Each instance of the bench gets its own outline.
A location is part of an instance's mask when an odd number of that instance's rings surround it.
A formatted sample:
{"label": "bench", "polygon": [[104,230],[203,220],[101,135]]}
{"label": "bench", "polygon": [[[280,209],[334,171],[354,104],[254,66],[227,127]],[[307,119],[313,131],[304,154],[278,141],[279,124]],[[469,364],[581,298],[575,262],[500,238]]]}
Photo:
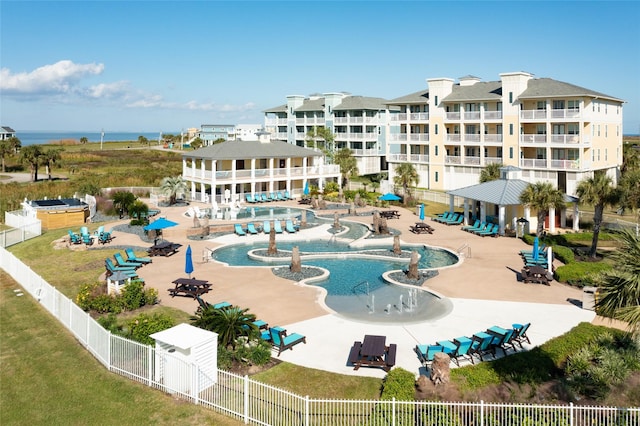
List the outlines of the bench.
{"label": "bench", "polygon": [[388,369],[395,365],[396,359],[396,352],[397,348],[396,344],[390,344],[388,349],[385,355],[385,363]]}
{"label": "bench", "polygon": [[362,346],[361,342],[357,341],[355,341],[350,351],[348,360],[350,364],[354,364],[359,360],[360,356],[360,351]]}

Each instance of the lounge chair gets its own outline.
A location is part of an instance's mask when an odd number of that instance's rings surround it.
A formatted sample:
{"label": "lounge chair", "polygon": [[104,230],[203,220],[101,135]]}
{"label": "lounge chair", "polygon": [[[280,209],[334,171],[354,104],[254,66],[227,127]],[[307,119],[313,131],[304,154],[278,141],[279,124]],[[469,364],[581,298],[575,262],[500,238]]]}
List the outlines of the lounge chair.
{"label": "lounge chair", "polygon": [[265,234],[269,234],[271,232],[271,228],[270,221],[266,220],[263,223],[263,231]]}
{"label": "lounge chair", "polygon": [[297,230],[291,219],[287,219],[285,223],[285,230],[289,233],[296,233],[298,229]]}
{"label": "lounge chair", "polygon": [[104,244],[109,243],[112,239],[111,234],[107,232],[104,232],[98,236],[97,239],[99,244]]}
{"label": "lounge chair", "polygon": [[82,239],[76,234],[73,231],[69,230],[68,229],[69,240],[71,244],[80,244],[82,243]]}
{"label": "lounge chair", "polygon": [[275,194],[276,193],[270,192],[268,197],[269,201],[277,201],[277,198]]}
{"label": "lounge chair", "polygon": [[287,199],[283,196],[281,192],[277,192],[276,196],[278,201],[286,201]]}
{"label": "lounge chair", "polygon": [[283,195],[284,199],[286,200],[290,200],[293,198],[290,195],[289,191],[285,191]]}
{"label": "lounge chair", "polygon": [[274,223],[274,229],[276,234],[282,234],[283,232],[283,231],[280,220],[275,220]]}
{"label": "lounge chair", "polygon": [[82,242],[86,245],[92,245],[94,241],[93,240],[90,234],[83,234],[81,238],[82,238]]}
{"label": "lounge chair", "polygon": [[[502,350],[505,356],[507,355],[507,350],[510,346],[516,353],[516,348],[513,342],[515,335],[515,330],[512,328],[507,330],[502,336],[495,336],[491,344],[492,350],[495,352],[498,348]],[[486,331],[489,331],[487,332],[497,329],[501,331],[506,331],[498,327],[492,327]]]}
{"label": "lounge chair", "polygon": [[128,261],[125,260],[120,253],[114,253],[114,258],[116,262],[116,266],[123,267],[131,267],[136,269],[141,267],[144,264],[142,262],[138,262]]}
{"label": "lounge chair", "polygon": [[148,263],[152,263],[152,259],[149,257],[139,257],[135,255],[134,251],[130,248],[125,248],[125,253],[127,257],[127,261],[143,263],[148,264]]}
{"label": "lounge chair", "polygon": [[258,234],[258,230],[255,227],[254,223],[252,222],[251,222],[247,224],[247,232],[254,235]]}
{"label": "lounge chair", "polygon": [[461,227],[461,230],[467,231],[476,229],[480,226],[480,222],[481,223],[479,219],[476,219],[474,225],[472,226],[465,226]]}
{"label": "lounge chair", "polygon": [[94,233],[95,236],[100,236],[104,231],[104,225],[102,225],[98,227],[98,228]]}
{"label": "lounge chair", "polygon": [[263,193],[262,195],[261,193],[260,200],[263,202],[268,202],[272,201],[267,197],[267,195]]}
{"label": "lounge chair", "polygon": [[489,223],[487,223],[485,227],[483,229],[472,231],[472,233],[476,235],[480,235],[485,232],[489,232],[493,229],[494,225],[495,224]]}
{"label": "lounge chair", "polygon": [[[545,252],[546,246],[547,245],[543,243],[538,247],[538,251],[539,255]],[[524,249],[520,251],[521,256],[522,255],[533,255],[533,249],[529,250],[524,250]]]}
{"label": "lounge chair", "polygon": [[499,235],[499,224],[493,224],[493,226],[490,230],[488,226],[487,229],[483,231],[478,231],[477,234],[483,237],[487,236],[491,236],[495,237]]}
{"label": "lounge chair", "polygon": [[470,227],[467,229],[462,229],[468,232],[473,233],[486,229],[486,227],[489,225],[485,222],[481,222],[478,226]]}
{"label": "lounge chair", "polygon": [[529,345],[531,343],[527,335],[528,328],[530,327],[531,323],[523,324],[514,323],[512,326],[515,331],[515,334],[512,340],[513,343],[519,345],[522,350],[523,348],[523,341],[526,341]]}
{"label": "lounge chair", "polygon": [[441,215],[436,216],[431,219],[434,220],[434,221],[442,223],[447,220],[453,217],[453,212],[446,212]]}
{"label": "lounge chair", "polygon": [[480,332],[473,335],[472,340],[472,344],[468,354],[478,356],[481,361],[484,361],[484,355],[491,354],[495,359],[495,355],[492,349],[491,344],[494,338],[493,336],[485,332]]}
{"label": "lounge chair", "polygon": [[423,366],[425,366],[429,363],[432,362],[436,353],[445,351],[443,345],[418,345],[415,347],[415,351],[417,354],[419,359]]}
{"label": "lounge chair", "polygon": [[240,224],[235,224],[234,226],[234,230],[237,235],[242,236],[246,236],[247,234]]}
{"label": "lounge chair", "polygon": [[458,225],[462,223],[464,219],[464,215],[462,214],[455,214],[453,218],[444,222],[447,225]]}
{"label": "lounge chair", "polygon": [[451,341],[438,341],[437,344],[443,346],[443,352],[447,353],[455,364],[459,366],[459,359],[467,357],[469,359],[474,363],[469,351],[472,345],[472,339],[462,336],[464,337],[459,337]]}
{"label": "lounge chair", "polygon": [[271,337],[271,341],[274,346],[278,349],[278,357],[281,353],[281,352],[287,349],[292,349],[296,344],[301,343],[306,343],[306,337],[303,335],[294,333],[288,336],[286,330],[271,328],[269,328],[269,332]]}
{"label": "lounge chair", "polygon": [[107,272],[108,277],[114,273],[114,272],[119,271],[123,272],[131,278],[137,277],[137,273],[133,267],[122,267],[116,266],[110,258],[106,258],[105,261],[105,265]]}
{"label": "lounge chair", "polygon": [[247,193],[246,195],[245,193],[245,198],[248,203],[256,203],[256,201],[251,194]]}

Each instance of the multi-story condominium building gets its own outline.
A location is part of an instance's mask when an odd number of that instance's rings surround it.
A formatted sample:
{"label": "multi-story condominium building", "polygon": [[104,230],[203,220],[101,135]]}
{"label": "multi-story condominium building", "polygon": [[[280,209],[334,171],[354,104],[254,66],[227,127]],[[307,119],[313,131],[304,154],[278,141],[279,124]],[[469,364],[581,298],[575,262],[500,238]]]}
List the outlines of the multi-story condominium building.
{"label": "multi-story condominium building", "polygon": [[200,130],[198,131],[196,136],[200,138],[203,142],[203,146],[208,146],[212,145],[217,140],[222,139],[227,140],[232,139],[235,134],[235,125],[223,124],[202,124]]}
{"label": "multi-story condominium building", "polygon": [[[300,146],[306,146],[309,132],[322,127],[330,130],[335,138],[335,149],[350,148],[357,162],[360,175],[377,173],[386,168],[384,162],[387,113],[386,101],[380,98],[353,96],[347,93],[325,93],[307,97],[296,95],[287,96],[287,104],[265,110],[265,130],[271,133],[273,138]],[[322,142],[318,141],[320,147]]]}
{"label": "multi-story condominium building", "polygon": [[519,167],[524,181],[549,181],[567,194],[575,194],[576,183],[598,170],[604,171],[615,180],[622,160],[622,100],[605,94],[548,78],[535,78],[527,72],[500,73],[500,81],[481,82],[479,78],[471,76],[460,78],[458,83],[448,78],[427,79],[427,89],[388,101],[390,124],[389,128],[387,157],[390,179],[394,176],[394,168],[405,162],[413,163],[419,174],[419,186],[439,190],[452,190],[479,183],[479,173],[487,164],[496,163]]}
{"label": "multi-story condominium building", "polygon": [[259,133],[264,131],[263,124],[237,124],[234,128],[233,134],[229,136],[229,140],[255,141],[259,140]]}

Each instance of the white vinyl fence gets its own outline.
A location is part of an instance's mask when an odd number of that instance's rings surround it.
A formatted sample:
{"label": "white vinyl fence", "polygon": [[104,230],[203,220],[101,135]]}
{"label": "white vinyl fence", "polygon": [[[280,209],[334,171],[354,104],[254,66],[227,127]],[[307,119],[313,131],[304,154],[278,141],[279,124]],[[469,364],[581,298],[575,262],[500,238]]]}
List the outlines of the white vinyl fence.
{"label": "white vinyl fence", "polygon": [[219,369],[216,383],[202,379],[197,365],[182,360],[148,346],[113,335],[101,327],[97,322],[8,251],[0,247],[0,267],[10,275],[48,311],[60,321],[90,353],[110,371],[183,399],[203,405],[249,424],[259,425],[344,426],[358,425],[379,426],[399,425],[450,426],[511,426],[534,425],[583,426],[591,425],[608,426],[640,426],[640,408],[624,408],[565,405],[502,404],[455,402],[434,402],[314,399],[293,394]]}
{"label": "white vinyl fence", "polygon": [[5,212],[5,224],[13,228],[1,231],[0,232],[0,247],[7,247],[41,235],[42,231],[41,226],[41,222],[39,219],[26,216],[23,210],[15,210],[17,211]]}

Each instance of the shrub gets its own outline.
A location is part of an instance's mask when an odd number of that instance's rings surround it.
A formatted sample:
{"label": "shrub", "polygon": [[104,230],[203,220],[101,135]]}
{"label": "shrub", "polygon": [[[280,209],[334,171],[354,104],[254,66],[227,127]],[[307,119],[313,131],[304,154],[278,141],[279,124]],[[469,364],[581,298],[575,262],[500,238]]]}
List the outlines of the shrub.
{"label": "shrub", "polygon": [[554,245],[553,248],[553,253],[556,258],[566,265],[575,262],[575,257],[573,252],[570,248],[562,246]]}
{"label": "shrub", "polygon": [[596,276],[600,273],[611,269],[611,265],[603,262],[574,262],[566,265],[558,267],[555,271],[554,277],[557,281],[581,288],[586,285],[590,285],[596,282]]}
{"label": "shrub", "polygon": [[91,304],[94,298],[97,294],[97,291],[100,284],[98,283],[86,283],[81,285],[80,289],[76,297],[76,303],[79,307],[85,311],[91,310]]}
{"label": "shrub", "polygon": [[99,313],[113,313],[117,314],[123,311],[123,306],[122,299],[118,297],[113,297],[107,294],[101,294],[93,298],[90,305],[90,309]]}
{"label": "shrub", "polygon": [[248,353],[248,360],[255,365],[263,365],[269,362],[271,358],[271,348],[269,343],[265,341],[258,340],[256,345],[250,346],[250,349]]}
{"label": "shrub", "polygon": [[113,313],[109,313],[108,315],[99,317],[97,318],[97,322],[105,329],[115,334],[120,334],[122,330],[122,327],[118,325],[117,320],[117,316]]}
{"label": "shrub", "polygon": [[134,310],[139,308],[145,305],[145,295],[143,287],[144,284],[140,280],[135,280],[126,285],[122,290],[121,296],[124,308],[128,310]]}
{"label": "shrub", "polygon": [[329,181],[331,182],[327,182],[324,186],[324,191],[325,195],[331,193],[335,193],[339,192],[340,188],[337,182]]}
{"label": "shrub", "polygon": [[158,303],[159,302],[158,291],[157,289],[151,288],[147,288],[144,292],[144,304],[147,305],[154,305]]}
{"label": "shrub", "polygon": [[411,401],[415,399],[415,377],[413,373],[398,367],[391,370],[384,379],[381,397],[382,400],[391,400],[392,398],[403,401]]}
{"label": "shrub", "polygon": [[230,370],[232,366],[233,360],[233,353],[223,345],[217,345],[217,364],[219,369]]}
{"label": "shrub", "polygon": [[174,320],[170,315],[158,313],[153,315],[141,314],[127,322],[127,337],[139,342],[146,344],[153,344],[156,342],[150,337],[150,335],[164,330],[170,328],[176,324]]}

